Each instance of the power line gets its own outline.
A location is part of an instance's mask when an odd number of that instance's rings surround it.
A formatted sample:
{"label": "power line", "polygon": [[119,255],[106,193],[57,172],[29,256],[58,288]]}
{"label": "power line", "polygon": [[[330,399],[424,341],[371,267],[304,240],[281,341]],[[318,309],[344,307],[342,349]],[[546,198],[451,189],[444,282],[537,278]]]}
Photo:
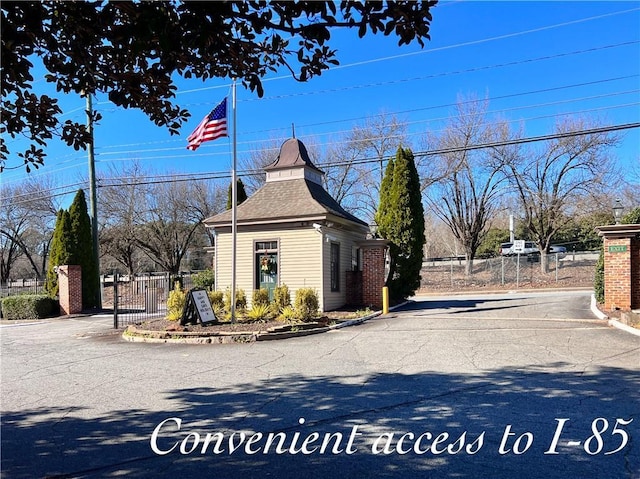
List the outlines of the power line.
{"label": "power line", "polygon": [[[518,65],[559,58],[574,55],[593,52],[616,47],[632,45],[640,43],[640,39],[626,42],[570,52],[544,56],[535,58],[497,64],[481,66],[467,69],[436,73],[430,75],[394,80],[364,84],[354,85],[344,87],[311,91],[289,94],[277,95],[260,98],[252,98],[239,101],[241,103],[291,98],[301,96],[315,95],[329,93],[333,93],[363,88],[384,86],[443,77],[468,73],[473,73],[492,69]],[[188,103],[186,106],[192,105]]]}
{"label": "power line", "polygon": [[[524,144],[585,135],[607,133],[631,129],[640,128],[640,122],[634,122],[587,129],[546,135],[511,139],[503,141],[440,149],[428,150],[414,152],[415,157],[433,156],[505,146]],[[138,186],[158,184],[216,180],[230,178],[231,174],[227,172],[206,172],[195,174],[173,175],[168,179],[151,179],[143,181],[137,181],[117,183],[107,183],[107,179],[98,179],[98,188]],[[394,156],[387,156],[382,158],[364,158],[356,160],[318,163],[318,166],[326,168],[356,164],[378,163],[382,161],[387,161]],[[46,195],[36,198],[31,197],[27,200],[17,201],[12,201],[12,204],[24,204],[31,201],[48,197],[57,197],[72,194],[76,190],[70,190],[54,194]],[[238,176],[251,176],[262,174],[261,170],[250,169],[237,172]],[[67,188],[84,184],[78,183],[73,185],[66,185]],[[149,176],[144,178],[162,178],[163,176],[153,177]],[[42,191],[52,191],[62,187]]]}
{"label": "power line", "polygon": [[[576,88],[640,77],[640,74],[602,79],[592,81],[546,88],[497,96],[488,98],[491,102],[505,99],[545,93],[573,88]],[[139,149],[109,152],[103,152],[103,147],[98,148],[98,154],[101,158],[107,155],[120,155],[136,153],[144,153],[166,151],[180,151],[185,149],[181,146],[179,147],[156,148],[150,149]],[[387,113],[391,115],[399,115],[423,111],[454,107],[460,105],[470,104],[479,101],[474,99],[461,102],[452,103],[448,103]],[[311,127],[364,119],[379,116],[378,114],[366,117],[359,117],[298,125],[301,127]],[[612,96],[636,92],[637,90],[626,91],[568,100],[562,100],[561,102],[579,101],[607,96]],[[536,108],[540,106],[548,106],[554,103],[544,103],[512,108],[513,109]],[[252,134],[256,133],[274,131],[274,129],[263,130],[244,132],[244,134]],[[334,134],[350,130],[343,130],[341,131],[334,131],[326,134]],[[247,144],[254,143],[253,141],[246,141],[239,144]],[[451,117],[451,116],[438,118],[438,120],[447,119]],[[182,141],[180,140],[170,140],[173,141]],[[136,146],[135,143],[130,146]]]}
{"label": "power line", "polygon": [[[348,86],[344,87],[268,97],[257,99],[240,100],[240,102],[265,101],[277,99],[282,99],[313,94],[324,94],[363,88],[376,87],[421,80],[480,71],[565,57],[579,54],[590,53],[602,50],[638,44],[639,40],[630,41],[596,47],[551,55],[498,64],[488,65],[463,70],[444,72],[419,77],[366,84]],[[172,143],[182,140],[172,139],[159,142],[151,142],[104,146],[97,148],[101,150],[107,148],[116,148],[122,146],[134,146],[147,144]],[[300,125],[302,127],[317,126],[327,124],[359,120],[364,117],[358,117],[341,120]],[[575,86],[583,86],[600,82],[614,81],[631,78],[639,75],[628,76],[574,85]],[[419,109],[402,111],[398,113],[406,113],[428,109],[434,109],[450,106],[454,104],[447,104]],[[62,113],[62,116],[84,110],[84,106]],[[245,132],[250,134],[273,131],[277,129],[268,129]],[[121,108],[114,107],[110,109],[100,109],[103,113],[111,111],[117,111]],[[19,165],[14,167],[6,167],[5,170],[21,169],[25,165]],[[206,103],[190,103],[183,106],[201,105]],[[511,96],[500,96],[493,99],[507,98]],[[110,102],[98,102],[99,105],[112,103]],[[225,85],[209,88],[225,88]],[[513,96],[523,95],[530,93],[513,94]],[[163,151],[161,150],[140,150],[144,151]],[[559,89],[566,87],[555,87]],[[550,89],[545,91],[554,91]]]}
{"label": "power line", "polygon": [[[340,69],[342,69],[401,58],[423,54],[433,53],[457,48],[485,43],[489,42],[547,30],[571,25],[612,16],[629,13],[640,10],[640,7],[631,9],[604,14],[581,19],[575,20],[518,32],[466,42],[413,52],[391,56],[378,58],[342,65],[335,66],[329,69],[328,72]],[[206,87],[182,91],[176,94],[196,93],[225,87],[229,85],[219,86]],[[263,82],[275,81],[285,79],[290,79],[291,75],[283,75],[275,77],[262,79]]]}
{"label": "power line", "polygon": [[[512,139],[498,142],[484,143],[482,144],[414,152],[414,157],[431,156],[483,149],[551,140],[565,138],[618,131],[636,128],[640,128],[640,122],[636,123],[631,123],[592,128],[584,130],[573,131],[546,135]],[[166,180],[152,180],[129,183],[115,183],[107,184],[103,183],[99,185],[99,188],[138,185],[144,185],[176,182],[208,180],[230,178],[231,175],[227,172],[202,173],[202,175],[209,175],[195,178],[193,175],[182,178]],[[343,166],[351,164],[362,164],[380,162],[382,158],[362,158],[364,159],[335,162],[318,163],[317,167],[322,167]],[[258,174],[259,170],[242,170],[237,173],[241,176],[246,176]],[[392,158],[392,156],[382,157],[383,161]]]}
{"label": "power line", "polygon": [[[562,116],[574,116],[597,111],[618,109],[633,106],[637,106],[640,102],[632,102],[630,103],[619,104],[560,113],[555,112],[545,115],[540,115],[503,121],[498,121],[501,123],[518,123],[533,120],[537,120]],[[157,155],[145,158],[137,158],[140,160],[147,160],[151,161],[184,158],[205,157],[210,158],[214,156],[220,156],[227,155],[226,151],[215,153],[209,152],[197,154],[189,153],[184,153],[173,155],[169,154],[161,156]],[[339,134],[351,131],[352,130],[341,130],[321,133],[316,136],[330,136],[335,138],[335,141],[323,142],[319,144],[325,146],[343,143],[345,140],[337,137]],[[444,121],[454,118],[451,116],[443,117],[399,123],[400,126],[412,124],[415,125],[423,123],[429,123],[437,121]],[[131,161],[131,157],[113,158],[103,161],[103,155],[100,155],[99,163],[112,163],[118,161]],[[491,110],[486,113],[498,113],[527,108],[531,108],[529,105],[522,107],[516,107],[504,110]],[[264,148],[241,150],[239,153],[246,154],[264,150]],[[154,151],[181,151],[185,148],[173,148],[159,149]],[[539,106],[547,106],[553,104],[559,104],[569,102],[567,101],[560,101],[541,104]],[[384,135],[386,136],[370,137],[363,140],[390,138],[392,136]],[[409,137],[417,136],[425,133],[421,131],[405,135]],[[431,130],[432,134],[445,130],[446,126],[436,130]],[[486,122],[481,125],[486,126],[495,124],[497,122]],[[146,152],[151,150],[141,150],[136,153]],[[120,152],[115,152],[111,155],[120,155]],[[240,142],[248,144],[255,142]]]}
{"label": "power line", "polygon": [[[328,70],[347,68],[375,62],[380,62],[408,56],[429,53],[483,43],[566,26],[618,15],[626,14],[640,10],[640,7],[565,22],[478,40],[408,53],[347,64]],[[465,70],[447,72],[421,77],[384,82],[325,90],[326,92],[339,91],[347,89],[383,86],[383,85],[456,74],[469,73],[477,71],[547,60],[586,53],[590,53],[602,50],[637,44],[637,40],[624,42],[568,52],[498,64],[482,66]],[[348,119],[302,125],[299,127],[310,127],[333,123],[360,120],[365,117],[357,117]],[[228,84],[194,90],[186,90],[176,93],[181,94],[210,89],[229,88]],[[257,133],[282,130],[282,128],[252,131],[247,133]],[[69,115],[83,109],[81,107],[62,113],[62,115]],[[263,79],[263,81],[271,81],[290,77],[290,74],[286,76]],[[415,112],[423,109],[399,111],[398,114]],[[24,165],[14,167],[5,167],[6,170],[13,169],[22,169]],[[275,99],[288,97],[285,95],[281,97],[272,97]],[[59,170],[49,170],[48,174]],[[425,107],[426,110],[438,107]],[[617,79],[622,79],[630,77],[620,77]],[[125,151],[119,154],[129,153]],[[493,100],[500,98],[496,96]],[[255,101],[251,99],[247,101]]]}

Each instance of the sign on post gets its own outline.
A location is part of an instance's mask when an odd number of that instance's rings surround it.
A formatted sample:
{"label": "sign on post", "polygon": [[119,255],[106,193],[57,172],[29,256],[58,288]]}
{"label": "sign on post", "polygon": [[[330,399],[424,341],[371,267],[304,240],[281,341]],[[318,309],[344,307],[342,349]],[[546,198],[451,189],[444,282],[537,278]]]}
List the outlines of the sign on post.
{"label": "sign on post", "polygon": [[521,254],[525,252],[525,240],[514,240],[513,245],[513,252],[517,254]]}
{"label": "sign on post", "polygon": [[202,289],[192,289],[187,294],[180,325],[190,324],[194,324],[200,321],[203,325],[217,320],[206,290]]}

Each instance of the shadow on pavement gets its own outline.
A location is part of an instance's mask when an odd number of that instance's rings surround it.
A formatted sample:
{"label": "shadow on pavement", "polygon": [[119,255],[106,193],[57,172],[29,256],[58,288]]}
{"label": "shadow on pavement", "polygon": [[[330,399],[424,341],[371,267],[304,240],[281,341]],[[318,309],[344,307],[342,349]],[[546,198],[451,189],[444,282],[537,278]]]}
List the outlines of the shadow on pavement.
{"label": "shadow on pavement", "polygon": [[[640,418],[632,418],[640,409],[640,372],[606,367],[592,373],[556,372],[568,365],[555,363],[518,370],[501,369],[474,375],[452,375],[426,371],[420,374],[378,374],[350,377],[309,377],[299,374],[223,388],[212,384],[193,389],[165,391],[165,398],[178,406],[173,410],[150,412],[137,407],[133,397],[130,409],[96,415],[87,410],[60,410],[46,407],[2,413],[2,476],[9,478],[55,477],[202,478],[209,477],[232,478],[399,478],[420,477],[449,478],[578,477],[635,478],[640,473]],[[340,454],[247,453],[242,446],[230,455],[228,437],[233,433],[237,445],[241,434],[285,432],[287,449],[298,432],[298,447],[308,435],[343,434]],[[394,433],[393,448],[401,435],[410,432],[423,439],[417,450],[427,449],[440,433],[448,433],[436,450],[451,445],[449,453],[416,452],[408,435],[399,449],[387,454],[372,454],[372,443],[384,433]],[[188,436],[183,449],[196,448],[192,454],[180,454],[180,444],[163,457],[153,453],[149,442],[155,426],[170,417],[182,420],[180,432],[174,420],[166,423],[156,444],[160,450],[168,450]],[[215,454],[212,445],[201,455],[201,442],[195,447],[196,431],[203,440],[207,433],[224,433],[223,453]],[[553,442],[558,418],[566,418],[555,454],[544,454]],[[346,440],[355,425],[358,429],[353,454],[346,454]],[[514,434],[504,446],[512,452],[500,455],[499,448],[507,426]],[[484,432],[483,443],[474,454],[464,449]],[[526,448],[527,433],[531,433],[532,443],[524,453],[515,455],[513,447]],[[618,447],[625,438],[623,431],[631,438],[619,453],[604,455]],[[616,425],[616,419],[634,420],[626,426]],[[568,441],[580,441],[580,446],[567,446]],[[404,446],[412,450],[403,455]]]}
{"label": "shadow on pavement", "polygon": [[[518,305],[501,305],[491,306],[491,303],[506,303],[510,301],[516,301],[516,298],[503,298],[493,299],[489,298],[475,299],[454,299],[443,300],[421,300],[411,301],[395,311],[419,311],[441,309],[446,310],[466,308],[466,311],[447,311],[452,313],[456,313],[472,311],[477,311],[500,310],[521,307]],[[485,304],[490,307],[482,308],[477,307]],[[519,297],[517,301],[521,301],[527,298]]]}

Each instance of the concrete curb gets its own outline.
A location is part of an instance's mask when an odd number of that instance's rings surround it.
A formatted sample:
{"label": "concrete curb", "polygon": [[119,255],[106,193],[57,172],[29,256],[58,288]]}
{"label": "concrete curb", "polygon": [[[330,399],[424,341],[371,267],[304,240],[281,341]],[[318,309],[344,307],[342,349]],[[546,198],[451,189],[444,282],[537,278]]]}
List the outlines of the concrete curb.
{"label": "concrete curb", "polygon": [[[375,311],[369,315],[359,318],[338,323],[329,327],[330,330],[336,329],[340,329],[344,327],[360,324],[368,320],[383,314],[382,311]],[[412,301],[407,301],[391,307],[388,310],[392,311],[405,305],[410,303]]]}
{"label": "concrete curb", "polygon": [[[297,331],[258,331],[242,333],[238,332],[220,332],[206,335],[190,334],[183,333],[183,338],[172,337],[172,332],[139,330],[134,326],[130,331],[131,325],[121,335],[122,339],[131,342],[160,343],[197,344],[218,344],[278,340],[318,334],[360,324],[382,314],[382,311],[375,311],[370,314],[359,318],[343,321],[329,326],[305,329]],[[390,308],[390,312],[409,303],[412,301],[406,301]]]}
{"label": "concrete curb", "polygon": [[640,337],[640,329],[637,329],[627,325],[615,319],[609,319],[608,324],[611,326],[631,334]]}
{"label": "concrete curb", "polygon": [[335,330],[354,325],[360,324],[367,320],[368,320],[373,318],[383,313],[380,311],[376,311],[364,317],[344,321],[335,324],[328,327],[328,330]]}
{"label": "concrete curb", "polygon": [[636,336],[640,336],[640,329],[634,328],[623,323],[614,318],[610,318],[597,307],[597,302],[594,294],[591,297],[591,312],[597,317],[601,320],[608,320],[608,325],[616,328]]}
{"label": "concrete curb", "polygon": [[601,311],[599,310],[597,306],[597,302],[594,294],[592,294],[591,297],[591,302],[590,307],[591,311],[597,318],[601,320],[605,320],[609,319],[609,317]]}
{"label": "concrete curb", "polygon": [[497,289],[483,290],[480,289],[476,290],[439,291],[418,291],[414,296],[424,297],[435,296],[460,296],[480,294],[484,295],[503,294],[532,293],[548,293],[570,291],[593,291],[592,287],[583,286],[585,287],[574,287],[560,288],[556,287],[540,288],[529,288],[507,289],[495,290]]}

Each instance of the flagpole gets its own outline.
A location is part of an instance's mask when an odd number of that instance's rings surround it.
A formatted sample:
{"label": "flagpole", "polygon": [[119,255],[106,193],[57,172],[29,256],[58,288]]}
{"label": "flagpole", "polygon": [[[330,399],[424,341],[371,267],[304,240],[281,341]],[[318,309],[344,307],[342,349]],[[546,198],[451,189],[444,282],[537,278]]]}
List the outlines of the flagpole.
{"label": "flagpole", "polygon": [[236,318],[236,258],[237,236],[237,188],[236,167],[237,157],[236,100],[236,80],[234,77],[232,87],[232,106],[233,136],[232,140],[233,144],[232,187],[232,261],[231,284],[231,308],[230,306],[231,323],[235,322]]}

